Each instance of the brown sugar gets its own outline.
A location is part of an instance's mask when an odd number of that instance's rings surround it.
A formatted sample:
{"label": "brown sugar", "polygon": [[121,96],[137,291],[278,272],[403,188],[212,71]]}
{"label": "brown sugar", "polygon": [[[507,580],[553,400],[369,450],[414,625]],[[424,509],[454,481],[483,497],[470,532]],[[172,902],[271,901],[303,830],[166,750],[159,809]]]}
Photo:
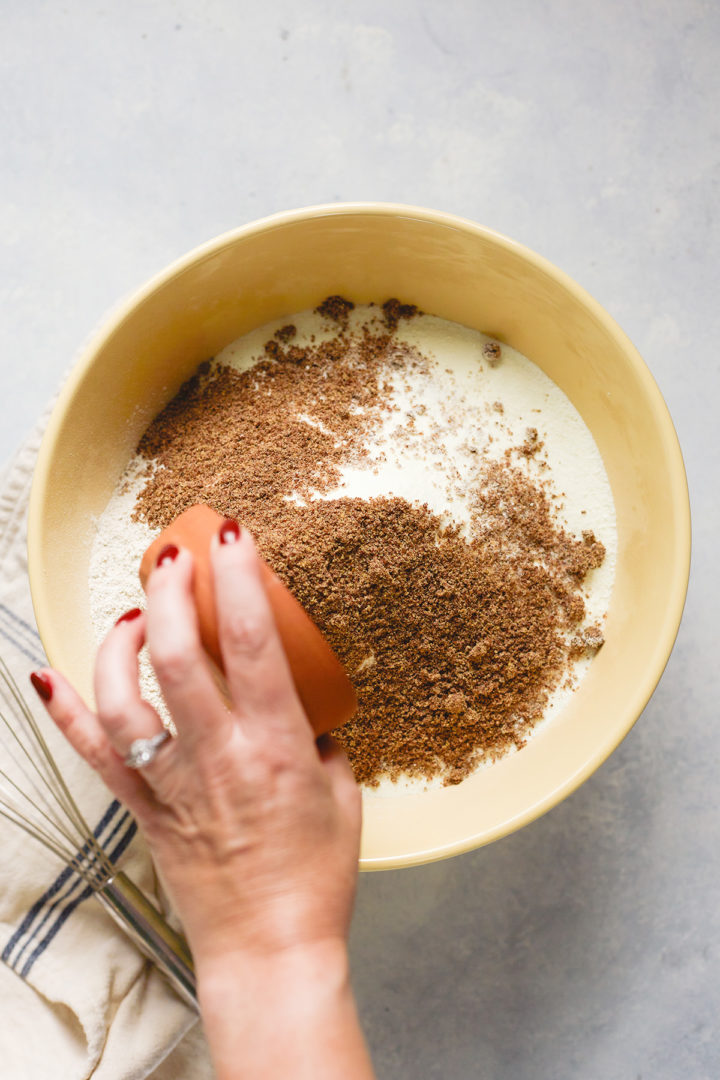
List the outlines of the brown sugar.
{"label": "brown sugar", "polygon": [[492,341],[484,344],[482,351],[483,356],[493,368],[496,366],[502,361],[502,350],[500,344],[497,342]]}
{"label": "brown sugar", "polygon": [[258,363],[243,372],[206,362],[146,431],[138,449],[149,461],[148,477],[136,504],[136,515],[154,527],[163,527],[194,502],[205,502],[251,529],[263,555],[306,608],[344,664],[358,692],[359,708],[354,719],[337,732],[359,781],[375,785],[383,776],[442,777],[445,783],[457,783],[483,759],[491,759],[523,743],[543,713],[551,693],[566,678],[570,660],[596,640],[599,627],[582,630],[585,609],[580,586],[588,572],[602,562],[605,550],[589,530],[576,539],[556,524],[548,491],[517,466],[478,455],[470,498],[473,527],[470,540],[429,510],[400,498],[312,498],[338,486],[341,465],[366,459],[369,445],[391,407],[390,378],[393,373],[424,369],[425,357],[393,336],[393,319],[412,317],[416,310],[392,300],[378,331],[349,334],[342,329],[351,305],[333,296],[316,309],[338,323],[339,334],[330,341],[299,347],[293,334],[275,334]]}
{"label": "brown sugar", "polygon": [[398,324],[401,319],[411,319],[421,313],[419,309],[416,305],[402,303],[396,298],[391,298],[383,303],[382,308],[385,323],[389,331],[392,332],[397,328]]}
{"label": "brown sugar", "polygon": [[495,757],[512,745],[521,746],[565,672],[568,652],[563,631],[577,620],[568,600],[575,585],[558,566],[553,571],[537,566],[531,558],[504,560],[486,540],[468,543],[426,509],[415,507],[401,499],[343,499],[285,506],[270,525],[267,518],[254,524],[263,554],[307,609],[344,663],[357,690],[360,705],[357,717],[335,734],[347,750],[358,779],[373,784],[384,774],[430,777],[441,772],[447,782],[458,782],[484,755]]}
{"label": "brown sugar", "polygon": [[592,654],[598,651],[604,643],[604,635],[599,625],[593,624],[574,636],[570,644],[570,654],[571,658],[576,658],[584,654]]}
{"label": "brown sugar", "polygon": [[531,427],[526,429],[525,440],[520,448],[520,452],[524,457],[529,458],[537,454],[543,447],[543,441],[539,438],[539,434],[537,428]]}
{"label": "brown sugar", "polygon": [[353,302],[339,295],[331,295],[323,300],[315,309],[317,313],[335,322],[341,326],[347,326],[349,315],[355,306]]}

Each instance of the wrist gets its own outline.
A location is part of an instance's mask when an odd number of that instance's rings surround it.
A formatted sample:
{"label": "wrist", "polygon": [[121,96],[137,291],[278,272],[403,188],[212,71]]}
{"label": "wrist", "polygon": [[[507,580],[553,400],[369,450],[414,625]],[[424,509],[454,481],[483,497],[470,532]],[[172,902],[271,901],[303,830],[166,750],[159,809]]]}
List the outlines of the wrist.
{"label": "wrist", "polygon": [[293,1074],[297,1080],[342,1075],[349,1080],[373,1076],[358,1021],[349,976],[348,950],[344,941],[340,938],[289,947],[267,956],[245,951],[200,961],[197,970],[200,1009],[219,1080],[233,1080],[237,1077],[269,1079]]}
{"label": "wrist", "polygon": [[229,1002],[233,1002],[236,1022],[254,1024],[258,1012],[265,1018],[271,1010],[276,1011],[289,1021],[294,1017],[330,1007],[331,1003],[350,993],[349,964],[346,943],[338,938],[325,941],[292,946],[268,954],[245,949],[199,959],[196,963],[200,1008],[207,1022],[216,1011],[226,1016]]}

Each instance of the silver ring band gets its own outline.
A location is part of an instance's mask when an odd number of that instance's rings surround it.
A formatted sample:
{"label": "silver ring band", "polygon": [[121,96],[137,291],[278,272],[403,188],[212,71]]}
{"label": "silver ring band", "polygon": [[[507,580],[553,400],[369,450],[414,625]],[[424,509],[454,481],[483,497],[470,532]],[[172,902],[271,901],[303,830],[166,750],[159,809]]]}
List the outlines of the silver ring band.
{"label": "silver ring band", "polygon": [[156,756],[160,748],[171,736],[168,730],[163,731],[149,738],[140,738],[133,741],[123,763],[128,767],[134,769],[141,769],[148,765]]}

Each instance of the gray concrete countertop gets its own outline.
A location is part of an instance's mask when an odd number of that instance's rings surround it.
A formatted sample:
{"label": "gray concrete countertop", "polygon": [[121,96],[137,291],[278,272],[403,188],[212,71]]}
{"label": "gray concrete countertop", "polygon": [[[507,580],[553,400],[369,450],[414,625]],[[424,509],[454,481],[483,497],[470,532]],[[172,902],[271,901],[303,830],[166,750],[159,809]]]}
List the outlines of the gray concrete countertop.
{"label": "gray concrete countertop", "polygon": [[8,0],[1,10],[0,326],[0,460],[6,459],[42,410],[81,344],[109,306],[180,254],[226,229],[277,210],[333,200],[393,200],[457,212],[506,233],[548,257],[580,282],[609,310],[639,347],[669,404],[685,454],[694,513],[694,571],[683,627],[663,680],[636,727],[608,762],[571,798],[530,827],[486,849],[430,867],[362,877],[352,942],[355,984],[380,1077],[515,1080],[706,1080],[720,1075],[718,755],[717,575],[712,563],[720,522],[717,510],[720,307],[718,300],[720,133],[720,9],[709,0],[579,1],[404,0],[342,5],[323,0],[250,2]]}

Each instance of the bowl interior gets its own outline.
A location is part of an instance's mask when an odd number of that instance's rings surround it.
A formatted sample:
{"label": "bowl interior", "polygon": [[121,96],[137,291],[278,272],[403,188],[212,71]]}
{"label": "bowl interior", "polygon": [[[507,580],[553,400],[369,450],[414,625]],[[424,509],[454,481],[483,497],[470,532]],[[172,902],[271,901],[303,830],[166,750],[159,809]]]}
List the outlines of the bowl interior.
{"label": "bowl interior", "polygon": [[197,250],[151,282],[114,315],[81,356],[58,401],[42,445],[32,492],[29,528],[30,581],[39,630],[50,660],[90,699],[93,653],[88,594],[88,563],[96,523],[145,426],[201,362],[240,335],[268,321],[314,306],[329,293],[341,293],[360,303],[396,296],[430,313],[482,330],[511,344],[538,364],[567,394],[592,431],[608,472],[616,505],[619,545],[616,578],[606,629],[606,642],[569,706],[521,750],[453,787],[397,797],[366,797],[361,865],[367,869],[409,865],[454,854],[493,840],[530,821],[570,792],[603,761],[627,732],[649,698],[670,653],[682,611],[689,563],[689,519],[686,480],[674,429],[656,385],[632,345],[603,310],[563,274],[519,245],[470,223],[445,215],[394,206],[334,206],[281,215],[231,233]]}

